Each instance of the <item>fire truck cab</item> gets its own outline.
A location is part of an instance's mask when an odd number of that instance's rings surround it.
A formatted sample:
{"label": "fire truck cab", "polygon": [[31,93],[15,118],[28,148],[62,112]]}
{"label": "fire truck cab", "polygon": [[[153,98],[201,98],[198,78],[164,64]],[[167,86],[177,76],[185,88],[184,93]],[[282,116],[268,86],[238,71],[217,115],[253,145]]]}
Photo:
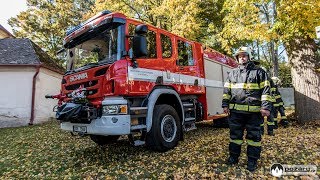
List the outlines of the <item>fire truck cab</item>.
{"label": "fire truck cab", "polygon": [[46,97],[59,99],[56,117],[61,123],[61,129],[77,133],[81,135],[89,135],[93,141],[100,145],[116,141],[122,135],[128,135],[130,142],[135,145],[144,145],[156,151],[166,151],[175,147],[183,137],[183,132],[196,129],[196,121],[210,120],[225,117],[222,110],[221,105],[224,81],[229,70],[236,67],[237,63],[232,59],[214,50],[206,49],[199,43],[191,41],[156,27],[131,19],[120,13],[113,13],[109,11],[104,11],[68,31],[63,43],[68,55],[67,70],[62,80],[60,95]]}

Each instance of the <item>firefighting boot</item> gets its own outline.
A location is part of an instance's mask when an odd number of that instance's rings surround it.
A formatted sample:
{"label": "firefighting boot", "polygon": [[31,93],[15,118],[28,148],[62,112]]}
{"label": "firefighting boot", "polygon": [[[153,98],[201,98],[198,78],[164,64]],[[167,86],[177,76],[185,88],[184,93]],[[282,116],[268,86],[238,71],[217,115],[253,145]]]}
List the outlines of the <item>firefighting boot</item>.
{"label": "firefighting boot", "polygon": [[268,135],[271,136],[275,136],[274,132],[272,131],[268,131]]}
{"label": "firefighting boot", "polygon": [[250,158],[248,159],[247,170],[249,170],[250,172],[254,172],[257,168],[257,160],[255,159]]}
{"label": "firefighting boot", "polygon": [[274,129],[278,129],[278,122],[276,121],[274,121]]}
{"label": "firefighting boot", "polygon": [[238,157],[234,156],[231,155],[227,160],[226,164],[229,165],[234,165],[238,163],[239,162]]}
{"label": "firefighting boot", "polygon": [[281,120],[280,123],[283,127],[287,128],[289,124],[290,123],[286,120]]}

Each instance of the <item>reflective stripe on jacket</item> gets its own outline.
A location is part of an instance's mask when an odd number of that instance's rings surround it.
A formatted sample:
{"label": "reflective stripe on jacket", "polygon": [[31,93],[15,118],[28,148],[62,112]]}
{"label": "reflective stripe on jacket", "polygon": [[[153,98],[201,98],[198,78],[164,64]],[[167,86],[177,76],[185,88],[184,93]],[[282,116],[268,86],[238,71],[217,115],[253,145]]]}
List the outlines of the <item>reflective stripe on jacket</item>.
{"label": "reflective stripe on jacket", "polygon": [[275,85],[276,90],[275,94],[275,98],[276,102],[274,106],[276,107],[283,106],[284,105],[283,101],[281,97],[281,95],[278,89],[278,87],[279,86]]}
{"label": "reflective stripe on jacket", "polygon": [[270,91],[272,99],[271,100],[272,103],[274,107],[278,106],[276,100],[277,90],[276,86],[272,80],[271,78],[268,79],[270,82],[271,91]]}

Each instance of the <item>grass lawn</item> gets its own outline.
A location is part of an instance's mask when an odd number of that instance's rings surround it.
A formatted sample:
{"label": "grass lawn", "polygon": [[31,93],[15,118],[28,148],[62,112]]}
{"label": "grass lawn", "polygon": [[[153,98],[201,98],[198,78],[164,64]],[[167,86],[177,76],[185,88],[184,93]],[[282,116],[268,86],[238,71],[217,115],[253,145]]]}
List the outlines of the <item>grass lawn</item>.
{"label": "grass lawn", "polygon": [[[259,163],[258,170],[253,174],[245,170],[246,164],[246,147],[243,145],[243,151],[239,165],[230,167],[224,164],[228,155],[229,129],[217,129],[212,127],[210,123],[197,124],[199,129],[185,133],[185,139],[175,149],[165,153],[152,152],[143,147],[132,147],[126,138],[122,138],[116,143],[100,148],[87,137],[72,136],[68,133],[60,130],[58,121],[51,121],[45,124],[26,127],[0,129],[0,179],[16,178],[67,179],[77,179],[81,178],[94,179],[112,179],[116,178],[123,179],[139,179],[144,178],[155,179],[159,178],[176,179],[197,179],[210,178],[214,179],[255,178],[272,178],[269,168],[273,163],[290,164],[310,164],[317,165],[318,169],[317,175],[319,178],[320,160],[320,122],[302,126],[293,125],[286,129],[282,128],[276,130],[276,136],[272,137],[263,135],[263,148],[262,157]],[[296,177],[284,176],[290,179]]]}

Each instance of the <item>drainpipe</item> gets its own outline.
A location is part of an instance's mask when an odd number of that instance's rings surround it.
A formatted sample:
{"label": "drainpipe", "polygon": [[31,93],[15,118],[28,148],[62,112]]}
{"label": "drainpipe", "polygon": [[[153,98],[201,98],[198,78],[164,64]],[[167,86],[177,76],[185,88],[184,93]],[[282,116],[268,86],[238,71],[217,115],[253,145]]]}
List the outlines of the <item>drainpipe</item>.
{"label": "drainpipe", "polygon": [[31,111],[31,115],[29,125],[33,125],[34,119],[34,114],[35,98],[36,82],[36,78],[39,72],[41,65],[36,65],[36,72],[33,77],[32,86],[32,96]]}

